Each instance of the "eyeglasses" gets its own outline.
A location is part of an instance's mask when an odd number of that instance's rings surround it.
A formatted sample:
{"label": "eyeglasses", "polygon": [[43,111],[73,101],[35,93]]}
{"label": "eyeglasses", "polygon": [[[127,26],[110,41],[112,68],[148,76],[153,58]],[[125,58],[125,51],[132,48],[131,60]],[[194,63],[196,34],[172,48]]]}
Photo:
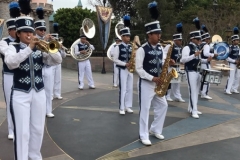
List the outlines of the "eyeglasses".
{"label": "eyeglasses", "polygon": [[39,29],[39,31],[43,32],[44,31],[45,32],[47,30],[43,29]]}

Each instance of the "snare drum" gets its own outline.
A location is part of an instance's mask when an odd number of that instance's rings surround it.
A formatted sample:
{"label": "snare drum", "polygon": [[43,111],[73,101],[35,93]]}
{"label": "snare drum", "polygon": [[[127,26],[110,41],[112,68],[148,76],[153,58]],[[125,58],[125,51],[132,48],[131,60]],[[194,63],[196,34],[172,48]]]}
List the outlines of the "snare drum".
{"label": "snare drum", "polygon": [[202,76],[202,82],[207,82],[213,84],[219,84],[221,83],[222,75],[221,71],[214,70],[208,69],[204,69],[202,73],[203,73]]}
{"label": "snare drum", "polygon": [[178,73],[178,77],[177,78],[173,78],[171,81],[171,83],[180,83],[185,81],[186,79],[185,72],[183,71],[179,71]]}

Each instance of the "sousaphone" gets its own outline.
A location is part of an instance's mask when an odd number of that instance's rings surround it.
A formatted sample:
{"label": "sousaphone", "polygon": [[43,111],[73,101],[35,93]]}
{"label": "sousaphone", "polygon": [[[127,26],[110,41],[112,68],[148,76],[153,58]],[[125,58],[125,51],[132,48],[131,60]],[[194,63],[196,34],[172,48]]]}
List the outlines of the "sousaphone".
{"label": "sousaphone", "polygon": [[[85,18],[82,23],[82,27],[80,29],[80,35],[83,34],[88,38],[90,39],[94,37],[95,35],[96,29],[94,24],[92,20],[88,18]],[[77,39],[71,46],[70,51],[71,49],[70,53],[73,58],[78,61],[83,61],[89,58],[92,54],[93,50],[89,47],[86,49],[87,53],[86,54],[82,54],[76,55],[75,52],[75,47],[78,43],[79,45],[80,39]]]}

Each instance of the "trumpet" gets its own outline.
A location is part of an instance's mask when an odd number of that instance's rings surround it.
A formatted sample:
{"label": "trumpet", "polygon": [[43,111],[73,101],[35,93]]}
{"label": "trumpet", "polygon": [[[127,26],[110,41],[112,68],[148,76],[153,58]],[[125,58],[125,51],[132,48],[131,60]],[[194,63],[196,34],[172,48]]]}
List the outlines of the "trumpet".
{"label": "trumpet", "polygon": [[[39,38],[34,38],[33,41],[36,41],[36,48],[41,51],[44,52],[48,53],[53,54],[57,52],[58,52],[59,48],[60,48],[60,44],[57,42],[59,41],[53,40],[49,42],[47,42],[43,40],[37,39]],[[31,38],[29,37],[28,37],[29,39]]]}

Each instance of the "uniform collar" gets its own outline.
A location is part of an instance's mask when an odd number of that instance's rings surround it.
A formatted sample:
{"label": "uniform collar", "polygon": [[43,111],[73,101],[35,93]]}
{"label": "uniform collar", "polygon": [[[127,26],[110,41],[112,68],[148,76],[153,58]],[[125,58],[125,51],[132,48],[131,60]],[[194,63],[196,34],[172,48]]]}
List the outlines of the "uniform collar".
{"label": "uniform collar", "polygon": [[124,42],[120,43],[123,44],[125,47],[129,45]]}
{"label": "uniform collar", "polygon": [[22,42],[20,42],[20,48],[24,49],[24,47],[25,49],[28,45]]}
{"label": "uniform collar", "polygon": [[36,37],[39,39],[43,40],[45,36],[42,37],[37,34],[36,33]]}
{"label": "uniform collar", "polygon": [[9,39],[11,40],[9,41],[15,42],[13,41],[17,40],[9,35],[8,38]]}
{"label": "uniform collar", "polygon": [[188,43],[191,44],[195,46],[196,47],[198,46],[194,43],[192,42]]}

